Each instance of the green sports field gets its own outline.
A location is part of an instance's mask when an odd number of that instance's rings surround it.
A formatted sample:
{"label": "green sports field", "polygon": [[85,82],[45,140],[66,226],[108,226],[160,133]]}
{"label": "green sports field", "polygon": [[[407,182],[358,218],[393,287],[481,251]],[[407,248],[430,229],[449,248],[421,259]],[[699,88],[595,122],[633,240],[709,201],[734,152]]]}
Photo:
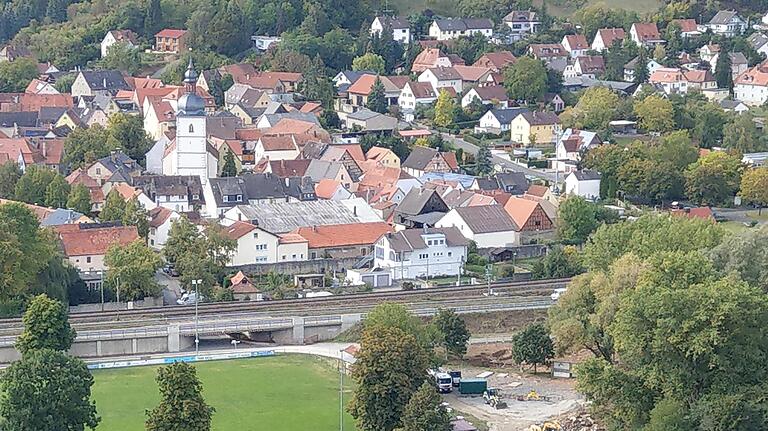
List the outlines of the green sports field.
{"label": "green sports field", "polygon": [[[204,362],[195,364],[199,377],[203,384],[203,393],[207,402],[215,408],[212,430],[217,431],[252,430],[289,431],[303,430],[330,431],[339,429],[339,376],[333,360],[304,355],[282,355],[272,357],[237,360]],[[112,431],[140,431],[144,429],[145,411],[157,405],[160,396],[155,381],[156,367],[135,367],[115,370],[98,370],[93,372],[95,381],[92,391],[102,421],[98,429]],[[354,430],[354,420],[345,412],[344,430]],[[347,387],[345,379],[345,406],[351,397],[351,385]]]}

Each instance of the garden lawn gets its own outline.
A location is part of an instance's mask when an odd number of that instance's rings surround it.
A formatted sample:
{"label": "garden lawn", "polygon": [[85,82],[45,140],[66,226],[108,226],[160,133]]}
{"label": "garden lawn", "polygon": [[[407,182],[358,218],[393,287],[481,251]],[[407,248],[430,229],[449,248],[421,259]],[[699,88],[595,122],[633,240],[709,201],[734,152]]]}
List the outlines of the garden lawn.
{"label": "garden lawn", "polygon": [[[212,430],[217,431],[226,431],[254,429],[276,431],[312,430],[321,431],[331,431],[339,428],[339,374],[333,360],[305,355],[281,355],[272,357],[236,360],[203,362],[195,364],[198,375],[203,385],[203,394],[206,401],[216,409],[213,419]],[[157,367],[135,367],[116,370],[93,370],[95,383],[91,391],[99,414],[103,418],[97,430],[118,431],[140,431],[144,429],[145,411],[156,406],[160,398],[155,379]],[[345,376],[344,407],[352,397],[351,386],[346,384],[349,378]],[[355,430],[353,419],[345,411],[344,430]]]}

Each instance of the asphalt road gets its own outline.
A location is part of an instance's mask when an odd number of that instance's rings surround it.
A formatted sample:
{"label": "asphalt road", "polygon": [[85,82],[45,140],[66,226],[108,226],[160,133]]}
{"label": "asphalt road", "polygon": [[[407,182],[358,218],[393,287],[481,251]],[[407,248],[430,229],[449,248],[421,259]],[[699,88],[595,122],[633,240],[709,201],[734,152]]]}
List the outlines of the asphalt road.
{"label": "asphalt road", "polygon": [[[546,172],[540,170],[528,168],[514,163],[501,157],[494,155],[493,158],[493,162],[510,171],[523,173],[527,176],[541,179],[553,182],[557,179],[556,173]],[[466,141],[459,137],[446,133],[440,133],[443,139],[449,142],[451,142],[454,147],[460,148],[466,152],[475,155],[479,150],[478,146]],[[558,180],[562,181],[564,179],[561,175]],[[433,130],[433,134],[438,132]]]}
{"label": "asphalt road", "polygon": [[181,295],[181,287],[178,278],[174,278],[169,276],[160,270],[157,273],[155,277],[159,285],[163,286],[162,292],[164,305],[176,305],[176,301]]}

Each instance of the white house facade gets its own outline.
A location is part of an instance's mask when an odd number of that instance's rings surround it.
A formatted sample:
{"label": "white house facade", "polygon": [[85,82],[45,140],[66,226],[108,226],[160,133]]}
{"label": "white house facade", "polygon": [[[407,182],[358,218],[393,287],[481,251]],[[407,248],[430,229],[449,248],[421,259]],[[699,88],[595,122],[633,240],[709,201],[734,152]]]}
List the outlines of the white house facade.
{"label": "white house facade", "polygon": [[448,276],[456,276],[460,274],[466,258],[469,241],[454,227],[447,228],[408,229],[384,235],[376,242],[374,249],[374,267],[391,270],[393,279],[413,279],[421,277]]}

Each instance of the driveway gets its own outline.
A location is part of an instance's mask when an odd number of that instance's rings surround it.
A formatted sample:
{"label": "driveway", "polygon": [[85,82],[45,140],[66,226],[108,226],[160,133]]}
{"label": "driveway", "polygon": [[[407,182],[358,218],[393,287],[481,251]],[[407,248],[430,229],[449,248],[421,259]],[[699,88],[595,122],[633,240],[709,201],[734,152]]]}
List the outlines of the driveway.
{"label": "driveway", "polygon": [[176,301],[181,295],[181,286],[178,278],[171,277],[163,272],[158,270],[155,277],[156,281],[162,286],[163,301],[164,305],[176,305]]}
{"label": "driveway", "polygon": [[[497,155],[493,155],[493,163],[501,166],[506,170],[523,173],[527,176],[537,178],[551,182],[555,182],[558,178],[555,173],[547,172],[541,170],[528,168],[517,164]],[[439,133],[443,139],[451,143],[454,147],[459,148],[472,155],[476,155],[479,150],[479,147],[459,137],[446,133]],[[559,179],[561,182],[564,178],[562,176]],[[432,133],[438,133],[437,131],[433,130]]]}

